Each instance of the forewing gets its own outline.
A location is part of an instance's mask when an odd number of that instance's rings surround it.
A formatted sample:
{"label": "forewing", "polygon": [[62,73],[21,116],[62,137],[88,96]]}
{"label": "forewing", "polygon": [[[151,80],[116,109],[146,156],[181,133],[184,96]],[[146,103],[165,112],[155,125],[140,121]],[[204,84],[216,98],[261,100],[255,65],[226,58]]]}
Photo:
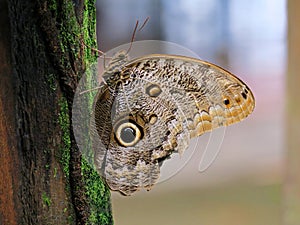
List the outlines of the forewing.
{"label": "forewing", "polygon": [[255,105],[254,97],[248,86],[238,78],[229,72],[213,64],[200,60],[192,58],[172,55],[149,55],[129,62],[126,67],[132,70],[132,74],[138,79],[142,79],[161,86],[163,91],[171,95],[180,110],[184,114],[183,118],[190,132],[190,137],[200,136],[204,133],[221,126],[226,126],[240,121],[247,117],[253,110]]}

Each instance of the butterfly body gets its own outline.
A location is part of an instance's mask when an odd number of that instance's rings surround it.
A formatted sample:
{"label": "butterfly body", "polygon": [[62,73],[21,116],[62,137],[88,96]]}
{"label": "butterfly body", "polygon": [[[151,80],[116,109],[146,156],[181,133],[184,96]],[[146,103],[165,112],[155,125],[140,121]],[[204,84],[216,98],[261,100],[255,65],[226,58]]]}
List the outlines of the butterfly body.
{"label": "butterfly body", "polygon": [[96,97],[94,108],[95,126],[96,133],[105,147],[95,151],[95,163],[98,169],[105,178],[110,188],[128,196],[140,188],[150,189],[156,182],[159,177],[161,163],[175,152],[182,154],[188,146],[191,138],[196,137],[221,126],[226,126],[240,121],[248,116],[254,110],[254,97],[249,88],[239,79],[227,71],[213,64],[192,58],[173,55],[149,55],[129,61],[126,52],[119,52],[111,60],[103,75],[104,82]]}

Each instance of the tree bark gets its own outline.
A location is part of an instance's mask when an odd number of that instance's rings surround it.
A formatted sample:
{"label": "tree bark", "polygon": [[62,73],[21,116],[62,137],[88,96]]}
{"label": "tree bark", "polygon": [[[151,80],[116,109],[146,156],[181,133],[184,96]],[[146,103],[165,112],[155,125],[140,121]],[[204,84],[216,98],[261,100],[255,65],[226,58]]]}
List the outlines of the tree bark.
{"label": "tree bark", "polygon": [[11,75],[13,69],[11,64],[10,43],[10,31],[8,15],[8,9],[7,2],[3,0],[0,0],[0,224],[19,224],[17,214],[20,208],[18,205],[18,197],[17,192],[20,187],[18,183],[20,176],[20,167],[17,149],[17,145],[15,132],[16,130],[14,102],[15,102],[14,85],[13,86],[14,81]]}
{"label": "tree bark", "polygon": [[289,0],[288,3],[288,60],[287,87],[287,130],[286,134],[287,146],[287,160],[286,164],[287,168],[286,175],[284,193],[284,225],[295,225],[299,224],[300,218],[300,142],[299,136],[300,132],[300,91],[299,87],[300,81],[300,73],[299,75],[300,67],[299,61],[300,51],[300,32],[298,22],[300,18],[299,12],[300,2],[296,0]]}
{"label": "tree bark", "polygon": [[95,32],[95,2],[91,0],[80,1],[62,0],[33,0],[29,1],[15,0],[0,0],[0,132],[0,224],[112,224],[110,193],[106,185],[95,171],[83,160],[76,144],[72,128],[72,104],[76,87],[81,76],[91,64],[95,62],[97,57],[91,48],[87,48],[81,43],[87,43],[88,46],[95,47],[96,43]]}

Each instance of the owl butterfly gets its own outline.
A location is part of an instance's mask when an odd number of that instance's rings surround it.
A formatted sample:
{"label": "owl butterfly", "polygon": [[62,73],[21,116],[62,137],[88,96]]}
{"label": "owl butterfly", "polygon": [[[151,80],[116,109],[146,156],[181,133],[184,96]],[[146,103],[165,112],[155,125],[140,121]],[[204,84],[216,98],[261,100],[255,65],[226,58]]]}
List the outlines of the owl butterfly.
{"label": "owl butterfly", "polygon": [[130,60],[126,51],[120,51],[112,57],[103,73],[103,81],[95,98],[93,112],[94,123],[92,127],[93,132],[98,142],[94,145],[95,155],[94,159],[97,169],[105,179],[110,188],[125,195],[129,195],[142,188],[149,190],[158,180],[162,163],[174,153],[182,154],[187,148],[191,139],[221,126],[227,126],[238,122],[244,119],[253,111],[255,102],[252,92],[244,82],[229,72],[213,64],[194,58],[175,55],[159,54],[148,55]]}

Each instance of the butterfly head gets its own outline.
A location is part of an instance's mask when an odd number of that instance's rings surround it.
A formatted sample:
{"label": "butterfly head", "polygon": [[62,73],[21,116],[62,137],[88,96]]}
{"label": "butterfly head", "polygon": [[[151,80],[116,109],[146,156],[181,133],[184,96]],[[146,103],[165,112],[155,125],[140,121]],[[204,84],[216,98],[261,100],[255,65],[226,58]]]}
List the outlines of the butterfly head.
{"label": "butterfly head", "polygon": [[129,57],[126,51],[120,51],[115,54],[110,61],[109,65],[106,67],[102,76],[106,83],[113,85],[115,82],[116,84],[118,80],[122,80],[126,79],[121,76],[125,74],[124,73],[122,73],[122,71],[126,62],[128,62],[129,58]]}

